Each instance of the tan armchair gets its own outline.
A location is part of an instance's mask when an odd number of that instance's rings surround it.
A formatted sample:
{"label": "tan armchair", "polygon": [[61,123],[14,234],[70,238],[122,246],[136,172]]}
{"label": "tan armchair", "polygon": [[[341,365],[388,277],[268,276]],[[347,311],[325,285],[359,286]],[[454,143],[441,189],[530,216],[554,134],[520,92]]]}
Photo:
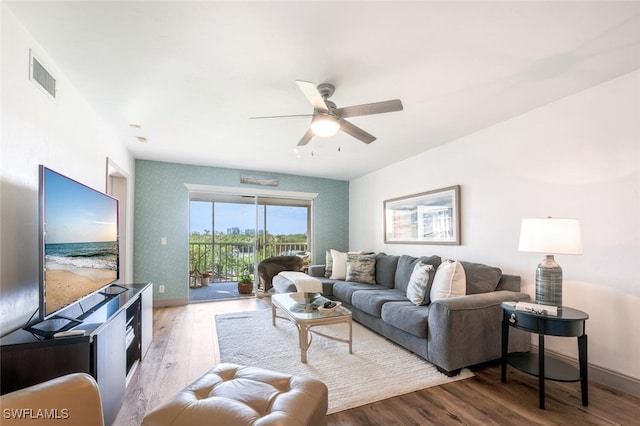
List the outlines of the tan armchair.
{"label": "tan armchair", "polygon": [[74,373],[60,377],[7,394],[0,397],[0,422],[3,426],[16,425],[24,426],[29,425],[47,426],[51,425],[80,426],[104,426],[103,415],[100,395],[96,381],[90,375],[83,373]]}

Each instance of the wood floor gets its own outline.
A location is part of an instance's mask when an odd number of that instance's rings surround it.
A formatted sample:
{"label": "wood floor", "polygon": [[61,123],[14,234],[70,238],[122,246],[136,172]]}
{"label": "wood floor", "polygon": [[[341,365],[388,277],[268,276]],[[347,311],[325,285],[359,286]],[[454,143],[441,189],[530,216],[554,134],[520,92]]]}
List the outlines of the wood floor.
{"label": "wood floor", "polygon": [[[500,383],[500,365],[493,364],[474,367],[475,377],[427,389],[334,414],[327,416],[329,425],[564,425],[640,425],[640,398],[621,393],[593,382],[589,383],[589,407],[581,406],[579,383],[546,382],[546,410],[539,410],[537,379],[509,368],[507,384]],[[131,378],[122,408],[114,425],[139,425],[145,413],[175,394],[220,361],[216,332],[213,321],[214,314],[270,308],[269,299],[245,299],[241,300],[191,304],[187,306],[154,308],[154,332],[152,345],[146,357]]]}

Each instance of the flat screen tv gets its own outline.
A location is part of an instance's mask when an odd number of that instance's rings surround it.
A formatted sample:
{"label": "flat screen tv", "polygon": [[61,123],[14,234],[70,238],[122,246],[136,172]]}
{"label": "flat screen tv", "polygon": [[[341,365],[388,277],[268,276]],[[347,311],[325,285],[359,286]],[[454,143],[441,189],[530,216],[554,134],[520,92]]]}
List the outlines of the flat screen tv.
{"label": "flat screen tv", "polygon": [[119,204],[117,199],[91,188],[41,165],[39,170],[40,268],[40,320],[54,318],[61,310],[101,290],[117,281],[119,277],[118,229],[119,211]]}

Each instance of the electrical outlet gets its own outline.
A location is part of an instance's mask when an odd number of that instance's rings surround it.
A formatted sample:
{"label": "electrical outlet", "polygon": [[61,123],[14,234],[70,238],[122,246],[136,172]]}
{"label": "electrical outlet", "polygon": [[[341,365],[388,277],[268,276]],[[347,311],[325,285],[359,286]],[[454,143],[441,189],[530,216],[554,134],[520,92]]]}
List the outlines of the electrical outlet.
{"label": "electrical outlet", "polygon": [[165,291],[165,285],[159,285],[158,289],[159,293],[164,293]]}
{"label": "electrical outlet", "polygon": [[161,240],[161,245],[167,245],[167,239],[166,237],[162,237]]}

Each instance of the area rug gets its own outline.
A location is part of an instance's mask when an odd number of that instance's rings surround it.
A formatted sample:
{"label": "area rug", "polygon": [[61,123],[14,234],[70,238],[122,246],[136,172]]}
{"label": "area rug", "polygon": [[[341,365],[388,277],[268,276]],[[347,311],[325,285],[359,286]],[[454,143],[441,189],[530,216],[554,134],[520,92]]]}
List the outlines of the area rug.
{"label": "area rug", "polygon": [[[348,354],[348,344],[315,335],[308,351],[308,364],[301,363],[297,329],[289,320],[276,319],[276,327],[272,326],[271,309],[257,311],[216,315],[215,320],[222,362],[227,362],[270,369],[294,375],[300,375],[317,378],[327,385],[329,392],[329,414],[430,387],[472,377],[473,373],[465,368],[457,377],[450,378],[440,372],[430,363],[353,321],[353,355]],[[316,328],[326,334],[348,337],[348,327],[345,323]]]}

